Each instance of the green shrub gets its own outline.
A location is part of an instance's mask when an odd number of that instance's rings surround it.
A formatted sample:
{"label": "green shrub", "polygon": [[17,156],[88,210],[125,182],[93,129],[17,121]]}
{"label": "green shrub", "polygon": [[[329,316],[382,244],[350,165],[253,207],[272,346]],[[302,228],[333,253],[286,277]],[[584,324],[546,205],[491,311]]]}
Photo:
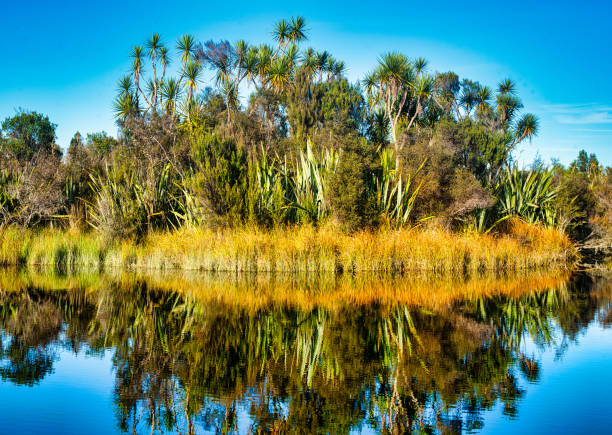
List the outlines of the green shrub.
{"label": "green shrub", "polygon": [[493,205],[494,201],[491,195],[482,185],[473,173],[461,164],[461,158],[453,144],[436,140],[430,142],[426,140],[418,140],[405,149],[400,160],[402,174],[415,174],[412,182],[420,186],[419,195],[419,200],[415,203],[413,213],[416,220],[434,216],[443,224],[448,226],[463,222],[477,210],[487,208]]}
{"label": "green shrub", "polygon": [[380,162],[375,147],[364,139],[348,138],[341,150],[341,154],[336,170],[330,178],[328,193],[329,204],[332,214],[347,230],[352,231],[363,228],[377,225],[379,220],[379,213],[377,209],[376,196],[373,190],[372,179],[380,171]]}
{"label": "green shrub", "polygon": [[199,199],[203,207],[206,218],[211,221],[217,221],[221,220],[227,223],[236,224],[244,221],[248,214],[248,209],[246,200],[248,183],[247,158],[243,149],[237,146],[233,139],[221,138],[214,134],[202,133],[196,137],[193,146],[193,159],[195,163],[195,170],[190,183],[195,196]]}
{"label": "green shrub", "polygon": [[587,236],[590,231],[586,226],[588,219],[596,214],[598,210],[599,201],[592,189],[586,175],[575,171],[567,171],[560,177],[557,194],[555,200],[555,206],[559,211],[560,219],[570,236],[577,239],[582,239]]}

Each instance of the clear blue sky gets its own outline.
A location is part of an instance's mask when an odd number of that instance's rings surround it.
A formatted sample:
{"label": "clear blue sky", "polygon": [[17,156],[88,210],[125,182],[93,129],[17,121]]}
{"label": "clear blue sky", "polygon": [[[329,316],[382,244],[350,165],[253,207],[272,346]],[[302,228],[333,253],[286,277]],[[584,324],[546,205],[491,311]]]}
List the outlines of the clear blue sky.
{"label": "clear blue sky", "polygon": [[111,109],[117,80],[128,68],[130,47],[142,43],[151,32],[159,32],[168,43],[184,33],[190,33],[200,40],[217,39],[243,39],[255,43],[269,41],[272,24],[278,19],[300,14],[306,18],[310,32],[310,46],[326,49],[347,63],[349,79],[356,80],[375,65],[377,56],[386,51],[400,51],[411,57],[422,56],[429,59],[432,71],[452,71],[492,86],[507,75],[516,81],[526,110],[539,116],[541,123],[540,136],[519,149],[516,158],[527,163],[539,152],[545,160],[557,156],[564,163],[571,162],[581,147],[596,153],[604,164],[612,166],[612,31],[612,5],[605,1],[459,2],[455,1],[351,2],[291,2],[121,1],[35,1],[28,2],[4,2],[0,32],[0,51],[3,59],[0,69],[0,119],[10,116],[20,107],[45,113],[57,124],[58,143],[64,148],[77,130],[83,134],[103,130],[116,135]]}

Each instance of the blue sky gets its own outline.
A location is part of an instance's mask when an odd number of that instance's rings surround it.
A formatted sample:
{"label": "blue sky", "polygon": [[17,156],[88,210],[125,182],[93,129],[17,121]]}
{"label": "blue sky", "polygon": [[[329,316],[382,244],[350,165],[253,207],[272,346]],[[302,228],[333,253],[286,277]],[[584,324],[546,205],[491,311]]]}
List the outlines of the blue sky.
{"label": "blue sky", "polygon": [[357,80],[375,65],[378,56],[385,51],[400,51],[411,57],[423,56],[429,60],[431,71],[452,71],[493,87],[506,76],[516,80],[526,110],[539,116],[541,125],[539,136],[516,151],[520,162],[530,162],[538,151],[545,160],[556,157],[565,163],[571,162],[582,147],[596,153],[604,164],[612,166],[612,89],[610,85],[612,61],[612,4],[604,1],[472,2],[441,1],[365,2],[291,2],[121,1],[65,1],[6,2],[3,6],[3,22],[0,28],[0,50],[3,60],[0,70],[0,119],[10,116],[20,107],[45,113],[57,124],[58,143],[64,148],[77,130],[83,134],[103,130],[116,135],[111,108],[117,80],[129,67],[128,54],[132,46],[143,42],[150,33],[157,32],[170,44],[181,34],[188,33],[203,41],[210,39],[246,40],[255,43],[269,41],[272,24],[279,19],[301,14],[308,22],[311,47],[328,49],[334,56],[347,62],[349,79]]}

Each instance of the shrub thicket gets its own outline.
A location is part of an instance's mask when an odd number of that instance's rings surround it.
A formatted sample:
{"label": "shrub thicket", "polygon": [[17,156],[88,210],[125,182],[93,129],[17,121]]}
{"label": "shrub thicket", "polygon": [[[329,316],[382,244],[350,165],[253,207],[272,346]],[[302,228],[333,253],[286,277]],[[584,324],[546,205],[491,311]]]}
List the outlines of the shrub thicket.
{"label": "shrub thicket", "polygon": [[[513,216],[552,227],[566,229],[575,237],[585,237],[594,225],[611,228],[612,192],[610,171],[602,167],[595,156],[582,152],[569,168],[557,165],[550,169],[537,165],[526,171],[515,166],[511,155],[516,146],[534,137],[539,130],[536,116],[523,112],[514,82],[504,78],[495,90],[450,72],[431,73],[424,58],[411,59],[399,53],[382,54],[375,69],[356,85],[345,78],[345,65],[327,52],[300,48],[307,35],[303,19],[294,19],[276,37],[275,45],[223,41],[198,43],[188,34],[177,40],[176,68],[166,68],[170,52],[156,33],[147,42],[147,52],[137,45],[132,52],[132,69],[120,81],[114,107],[120,134],[117,140],[104,133],[75,134],[62,160],[55,138],[55,125],[41,113],[21,111],[3,122],[0,137],[0,225],[93,227],[110,239],[124,238],[143,239],[151,232],[187,226],[259,226],[267,228],[304,224],[319,226],[332,218],[348,231],[377,227],[398,228],[417,225],[432,218],[447,229],[503,230],[498,224]],[[214,87],[198,89],[206,67],[215,73]],[[254,92],[243,101],[238,92],[246,88]]]}

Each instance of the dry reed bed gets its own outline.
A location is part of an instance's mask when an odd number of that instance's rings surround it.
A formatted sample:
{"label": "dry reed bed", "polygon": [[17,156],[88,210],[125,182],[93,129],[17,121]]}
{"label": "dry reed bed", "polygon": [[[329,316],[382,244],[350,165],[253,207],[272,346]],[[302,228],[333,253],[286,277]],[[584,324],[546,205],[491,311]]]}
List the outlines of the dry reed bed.
{"label": "dry reed bed", "polygon": [[480,234],[472,232],[452,233],[436,228],[422,228],[393,231],[361,232],[351,235],[344,234],[332,226],[317,228],[305,226],[270,230],[244,228],[219,230],[200,228],[186,228],[176,231],[150,234],[140,244],[128,240],[107,244],[96,234],[54,230],[35,232],[14,228],[3,229],[0,239],[0,264],[13,264],[34,266],[51,265],[67,271],[82,267],[136,269],[254,272],[392,272],[426,271],[444,273],[461,273],[491,270],[504,271],[543,268],[567,268],[576,261],[578,254],[570,240],[560,231],[515,220],[506,224],[506,230],[503,235]]}

